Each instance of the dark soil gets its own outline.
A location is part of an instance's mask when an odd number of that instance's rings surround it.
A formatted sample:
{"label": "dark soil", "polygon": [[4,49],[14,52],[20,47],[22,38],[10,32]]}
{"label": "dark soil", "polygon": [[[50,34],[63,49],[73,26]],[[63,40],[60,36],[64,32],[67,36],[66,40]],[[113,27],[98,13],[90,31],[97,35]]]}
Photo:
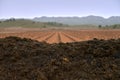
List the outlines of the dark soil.
{"label": "dark soil", "polygon": [[66,43],[52,44],[48,44],[44,42],[32,41],[34,40],[28,39],[23,39],[16,37],[9,37],[1,39],[0,40],[0,80],[120,80],[120,39],[114,40],[115,39],[107,40],[100,40],[96,39],[82,42]]}

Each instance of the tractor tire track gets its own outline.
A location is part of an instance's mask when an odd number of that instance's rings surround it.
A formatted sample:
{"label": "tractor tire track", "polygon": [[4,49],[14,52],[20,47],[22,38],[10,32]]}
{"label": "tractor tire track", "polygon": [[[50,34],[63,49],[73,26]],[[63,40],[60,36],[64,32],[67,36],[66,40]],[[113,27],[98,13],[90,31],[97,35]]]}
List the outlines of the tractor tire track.
{"label": "tractor tire track", "polygon": [[65,43],[69,42],[73,42],[75,41],[65,35],[64,36],[63,32],[60,33],[61,41],[61,42]]}
{"label": "tractor tire track", "polygon": [[36,40],[48,35],[48,33],[42,33],[42,36],[41,34],[35,38],[33,39],[37,39]]}
{"label": "tractor tire track", "polygon": [[70,36],[71,35],[65,34],[63,31],[62,33],[63,35],[70,39],[74,42],[78,41],[77,40]]}
{"label": "tractor tire track", "polygon": [[47,32],[47,34],[40,37],[35,40],[41,41],[45,41],[46,42],[50,37],[54,35],[54,32],[51,32],[49,35]]}
{"label": "tractor tire track", "polygon": [[54,43],[60,43],[60,41],[58,37],[58,34],[60,33],[56,32],[52,35],[54,36],[52,36],[45,42],[51,43],[49,44]]}
{"label": "tractor tire track", "polygon": [[60,32],[58,32],[58,42],[61,43],[62,42]]}
{"label": "tractor tire track", "polygon": [[55,35],[55,31],[54,33],[44,39],[44,41],[48,41],[51,37]]}

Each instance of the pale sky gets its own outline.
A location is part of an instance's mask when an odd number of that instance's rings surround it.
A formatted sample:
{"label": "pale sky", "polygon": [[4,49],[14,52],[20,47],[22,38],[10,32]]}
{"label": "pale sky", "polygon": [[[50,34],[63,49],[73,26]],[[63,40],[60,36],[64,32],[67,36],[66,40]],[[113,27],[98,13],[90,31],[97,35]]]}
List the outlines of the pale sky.
{"label": "pale sky", "polygon": [[70,17],[75,16],[85,16],[92,15],[106,17],[106,18],[112,16],[120,16],[120,0],[0,0],[0,19],[3,18],[12,18],[10,17],[19,18],[31,18],[43,16],[72,16]]}

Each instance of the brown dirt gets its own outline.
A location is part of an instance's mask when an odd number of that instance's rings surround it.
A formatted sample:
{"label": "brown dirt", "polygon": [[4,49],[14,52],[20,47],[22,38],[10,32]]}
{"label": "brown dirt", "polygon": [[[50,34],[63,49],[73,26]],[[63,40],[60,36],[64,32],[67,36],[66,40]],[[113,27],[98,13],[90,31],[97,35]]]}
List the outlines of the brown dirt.
{"label": "brown dirt", "polygon": [[51,44],[36,41],[29,39],[23,38],[23,39],[16,37],[6,37],[8,38],[4,38],[0,39],[0,80],[120,80],[120,39],[100,40],[97,39],[81,42],[67,43]]}
{"label": "brown dirt", "polygon": [[106,39],[104,40],[111,39],[115,39],[120,38],[120,30],[69,30],[71,29],[67,30],[63,29],[64,30],[60,29],[62,30],[53,29],[55,30],[49,29],[37,29],[39,30],[33,29],[34,30],[30,29],[26,30],[28,29],[23,30],[25,29],[21,29],[20,32],[17,28],[17,30],[12,29],[14,30],[10,29],[9,31],[9,29],[5,30],[7,29],[3,30],[4,31],[0,32],[0,38],[3,38],[9,36],[17,36],[23,38],[29,38],[35,40],[48,42],[46,43],[56,43],[65,42],[63,43],[70,42],[83,41],[90,40],[94,38],[101,39]]}

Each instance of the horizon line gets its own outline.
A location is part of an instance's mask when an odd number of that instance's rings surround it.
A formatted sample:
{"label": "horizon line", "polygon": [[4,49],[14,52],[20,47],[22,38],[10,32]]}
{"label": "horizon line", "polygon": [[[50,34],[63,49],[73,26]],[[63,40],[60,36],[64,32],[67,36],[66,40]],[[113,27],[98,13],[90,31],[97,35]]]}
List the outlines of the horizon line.
{"label": "horizon line", "polygon": [[107,19],[111,17],[120,17],[120,16],[111,16],[107,17],[103,16],[93,15],[81,16],[62,16],[64,15],[58,16],[60,15],[56,16],[52,16],[46,15],[48,16],[42,15],[44,16],[40,16],[28,17],[12,17],[4,18],[0,18],[1,19],[9,19],[13,18],[18,19],[31,19],[44,17],[79,17],[79,18],[83,17],[87,17],[92,16],[101,17]]}

